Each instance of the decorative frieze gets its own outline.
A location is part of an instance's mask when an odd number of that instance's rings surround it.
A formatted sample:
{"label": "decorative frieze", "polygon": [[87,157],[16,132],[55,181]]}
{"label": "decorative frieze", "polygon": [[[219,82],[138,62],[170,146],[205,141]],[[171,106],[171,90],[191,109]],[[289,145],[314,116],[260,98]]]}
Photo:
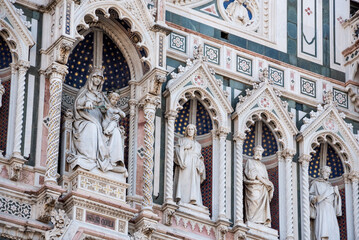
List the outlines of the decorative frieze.
{"label": "decorative frieze", "polygon": [[337,89],[335,87],[333,90],[333,97],[335,101],[338,105],[338,106],[346,108],[348,108],[348,93],[345,92]]}
{"label": "decorative frieze", "polygon": [[207,57],[207,61],[213,63],[220,65],[220,49],[216,47],[211,46],[207,44],[204,44],[204,56]]}
{"label": "decorative frieze", "polygon": [[300,85],[301,93],[308,96],[315,98],[316,98],[316,82],[305,78],[301,78],[300,81]]}
{"label": "decorative frieze", "polygon": [[3,213],[9,214],[13,216],[22,217],[20,218],[30,219],[32,213],[32,209],[31,205],[25,203],[21,203],[15,200],[10,199],[3,197],[0,196],[0,212]]}
{"label": "decorative frieze", "polygon": [[268,69],[269,79],[275,84],[284,87],[284,71],[271,66],[269,66]]}
{"label": "decorative frieze", "polygon": [[186,37],[182,35],[172,32],[170,35],[170,43],[169,47],[172,49],[179,50],[177,51],[184,52],[185,54],[186,50],[186,45],[187,45],[186,41]]}
{"label": "decorative frieze", "polygon": [[241,56],[237,55],[237,71],[246,75],[252,76],[252,60]]}
{"label": "decorative frieze", "polygon": [[119,179],[118,177],[122,176],[122,175],[110,172],[111,176],[102,174],[94,174],[86,171],[80,170],[76,170],[70,178],[71,185],[73,190],[77,190],[77,189],[86,191],[93,194],[96,194],[110,198],[124,202],[125,202],[126,198],[126,190],[129,184],[124,183],[124,179]]}

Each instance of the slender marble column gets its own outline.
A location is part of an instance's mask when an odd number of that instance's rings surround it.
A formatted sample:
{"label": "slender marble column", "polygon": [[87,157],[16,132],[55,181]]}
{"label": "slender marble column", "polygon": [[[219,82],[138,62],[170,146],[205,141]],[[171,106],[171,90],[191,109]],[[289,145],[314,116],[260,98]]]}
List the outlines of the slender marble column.
{"label": "slender marble column", "polygon": [[359,172],[354,172],[350,174],[350,178],[352,183],[353,204],[354,225],[354,229],[355,239],[359,239],[359,188],[358,190],[359,184]]}
{"label": "slender marble column", "polygon": [[[136,137],[136,112],[137,100],[133,99],[130,99],[129,102],[130,109],[129,111],[130,115],[129,124],[129,147],[128,172],[128,184],[130,185],[128,189],[128,195],[132,196],[135,195],[136,189],[136,182],[135,178],[136,174],[135,173],[136,155],[135,142],[137,138]],[[131,90],[133,88],[132,84],[131,86]]]}
{"label": "slender marble column", "polygon": [[13,151],[12,156],[16,158],[23,159],[23,157],[21,153],[22,137],[23,122],[24,108],[25,86],[26,74],[30,64],[28,61],[23,61],[21,59],[16,67],[18,72],[17,87],[16,111],[15,125],[14,140]]}
{"label": "slender marble column", "polygon": [[143,178],[144,182],[143,187],[143,201],[142,205],[143,209],[147,209],[152,210],[153,202],[152,196],[153,190],[153,168],[154,146],[153,148],[154,142],[154,127],[155,113],[156,109],[160,103],[160,98],[156,96],[148,94],[144,99],[143,106],[145,122],[144,128],[145,134],[144,141],[145,145],[144,160],[144,169]]}
{"label": "slender marble column", "polygon": [[243,202],[243,145],[245,138],[245,134],[236,134],[233,139],[235,143],[235,184],[234,182],[235,190],[235,225],[237,225],[241,223],[243,223],[243,207],[244,209]]}
{"label": "slender marble column", "polygon": [[311,156],[306,154],[303,154],[299,159],[300,164],[301,162],[301,183],[302,195],[301,199],[302,217],[302,239],[305,240],[310,240],[310,211],[309,190],[309,172],[308,174],[310,159],[311,161]]}
{"label": "slender marble column", "polygon": [[227,129],[222,127],[218,129],[217,133],[219,140],[219,162],[220,167],[219,172],[219,219],[226,219],[226,166],[227,162],[226,155],[226,138],[228,133]]}
{"label": "slender marble column", "polygon": [[175,111],[171,111],[171,110],[166,113],[167,123],[167,136],[166,157],[166,167],[165,172],[166,170],[165,179],[165,202],[168,203],[174,203],[173,198],[173,173],[174,151],[174,134],[175,120],[177,116],[177,112]]}
{"label": "slender marble column", "polygon": [[293,203],[294,205],[293,196],[293,179],[292,174],[293,176],[292,165],[292,161],[295,151],[291,149],[285,149],[283,152],[283,156],[285,159],[286,181],[286,218],[287,226],[286,239],[289,240],[294,240],[294,214]]}
{"label": "slender marble column", "polygon": [[47,73],[49,77],[50,85],[49,122],[47,142],[48,142],[47,151],[46,167],[45,178],[45,183],[57,184],[57,179],[58,157],[59,147],[60,125],[61,112],[62,90],[63,82],[67,73],[68,73],[67,68],[69,68],[65,65],[54,62],[47,70]]}

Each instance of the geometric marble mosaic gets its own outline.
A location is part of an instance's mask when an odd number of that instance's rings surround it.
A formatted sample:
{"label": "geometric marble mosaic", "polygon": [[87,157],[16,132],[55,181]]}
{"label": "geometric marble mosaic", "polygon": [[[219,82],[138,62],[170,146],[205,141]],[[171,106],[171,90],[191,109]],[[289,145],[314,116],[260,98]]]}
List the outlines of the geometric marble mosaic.
{"label": "geometric marble mosaic", "polygon": [[220,64],[220,49],[206,44],[204,44],[204,56],[206,56],[208,61],[209,62],[217,64]]}
{"label": "geometric marble mosaic", "polygon": [[274,83],[275,84],[284,87],[284,71],[273,67],[269,66],[268,71],[269,75],[269,79],[273,81]]}
{"label": "geometric marble mosaic", "polygon": [[333,89],[333,96],[334,100],[338,105],[339,106],[346,108],[348,108],[348,95],[347,93],[334,88]]}
{"label": "geometric marble mosaic", "polygon": [[300,83],[301,87],[301,93],[305,95],[310,96],[315,98],[316,96],[316,82],[313,81],[308,79],[302,78]]}
{"label": "geometric marble mosaic", "polygon": [[171,33],[170,36],[170,48],[173,49],[183,52],[186,52],[186,37],[182,35],[175,33]]}
{"label": "geometric marble mosaic", "polygon": [[237,56],[237,71],[244,74],[251,76],[252,76],[252,60],[242,57],[238,55]]}
{"label": "geometric marble mosaic", "polygon": [[9,199],[3,198],[5,197],[0,197],[0,212],[23,218],[29,219],[31,216],[31,206],[28,204],[22,204],[16,201]]}

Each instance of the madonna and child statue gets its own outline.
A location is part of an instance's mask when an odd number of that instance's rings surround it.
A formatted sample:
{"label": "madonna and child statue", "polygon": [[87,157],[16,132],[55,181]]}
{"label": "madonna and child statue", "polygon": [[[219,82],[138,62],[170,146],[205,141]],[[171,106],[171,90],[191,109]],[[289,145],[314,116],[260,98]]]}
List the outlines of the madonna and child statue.
{"label": "madonna and child statue", "polygon": [[74,118],[72,135],[73,151],[66,161],[71,164],[72,169],[79,167],[88,171],[99,170],[106,172],[110,171],[120,173],[127,177],[127,171],[124,164],[124,132],[123,128],[119,126],[119,120],[125,117],[125,114],[117,105],[120,95],[112,91],[107,97],[102,91],[104,81],[103,68],[93,68],[85,84],[78,92],[74,102],[73,117]]}

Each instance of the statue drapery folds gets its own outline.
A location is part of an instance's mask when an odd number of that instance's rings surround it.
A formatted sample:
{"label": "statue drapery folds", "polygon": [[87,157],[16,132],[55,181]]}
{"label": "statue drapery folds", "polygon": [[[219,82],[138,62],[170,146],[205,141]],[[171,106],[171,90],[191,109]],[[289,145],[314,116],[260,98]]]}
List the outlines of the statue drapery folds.
{"label": "statue drapery folds", "polygon": [[73,141],[74,152],[69,156],[68,161],[73,169],[77,166],[90,171],[95,168],[99,168],[104,172],[109,171],[113,171],[127,174],[124,164],[124,140],[123,131],[118,124],[119,118],[126,116],[120,109],[116,107],[119,95],[115,93],[111,93],[108,99],[102,91],[104,81],[103,70],[100,68],[94,68],[84,86],[78,91],[74,104]]}
{"label": "statue drapery folds", "polygon": [[311,217],[315,222],[314,226],[315,230],[314,231],[316,239],[334,239],[340,239],[340,234],[338,222],[337,217],[342,215],[341,208],[341,199],[338,188],[337,186],[333,187],[328,180],[331,170],[329,166],[326,166],[321,169],[321,178],[315,179],[311,185],[310,190],[310,213]]}
{"label": "statue drapery folds", "polygon": [[202,206],[202,199],[200,186],[202,182],[206,179],[206,175],[204,161],[203,157],[201,153],[201,146],[195,139],[196,133],[196,129],[195,125],[189,124],[186,129],[184,137],[179,139],[175,147],[175,156],[174,160],[176,164],[175,175],[175,181],[177,184],[175,191],[175,197],[176,201],[180,204],[191,204],[195,205]]}
{"label": "statue drapery folds", "polygon": [[273,183],[269,180],[267,171],[265,165],[261,162],[262,156],[264,149],[259,145],[254,148],[254,154],[253,159],[248,159],[245,166],[244,174],[245,196],[245,213],[247,221],[254,222],[252,223],[262,224],[268,227],[272,226],[271,225],[270,202],[272,200],[274,191],[274,187]]}

